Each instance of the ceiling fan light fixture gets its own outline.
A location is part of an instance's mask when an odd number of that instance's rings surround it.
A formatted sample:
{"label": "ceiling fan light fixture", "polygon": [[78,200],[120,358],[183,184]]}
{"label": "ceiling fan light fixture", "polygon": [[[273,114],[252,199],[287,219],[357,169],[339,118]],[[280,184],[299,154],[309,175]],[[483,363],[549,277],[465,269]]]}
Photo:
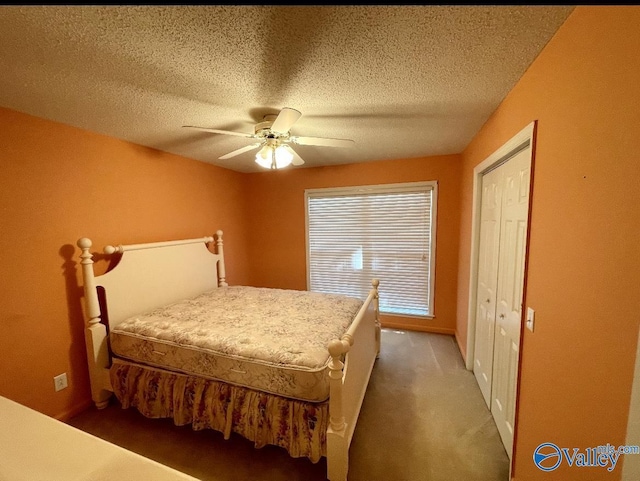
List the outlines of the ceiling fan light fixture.
{"label": "ceiling fan light fixture", "polygon": [[268,169],[280,169],[288,166],[292,163],[293,157],[292,153],[282,146],[275,147],[267,142],[257,153],[255,159],[256,163],[262,167]]}

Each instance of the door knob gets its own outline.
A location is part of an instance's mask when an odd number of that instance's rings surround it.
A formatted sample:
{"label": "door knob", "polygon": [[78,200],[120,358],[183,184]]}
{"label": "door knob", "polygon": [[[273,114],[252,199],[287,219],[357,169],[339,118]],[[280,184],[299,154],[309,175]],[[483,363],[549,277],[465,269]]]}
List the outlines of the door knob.
{"label": "door knob", "polygon": [[504,320],[505,316],[504,314],[500,314],[499,316],[502,320],[503,318]]}
{"label": "door knob", "polygon": [[490,299],[488,297],[485,302],[488,303],[490,303]]}

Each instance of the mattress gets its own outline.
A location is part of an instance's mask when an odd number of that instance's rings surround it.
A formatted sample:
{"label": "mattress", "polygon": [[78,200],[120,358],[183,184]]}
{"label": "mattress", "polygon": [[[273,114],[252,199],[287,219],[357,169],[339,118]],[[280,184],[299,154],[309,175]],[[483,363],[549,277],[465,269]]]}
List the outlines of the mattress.
{"label": "mattress", "polygon": [[363,304],[362,300],[346,296],[305,291],[238,286],[217,288],[192,298],[183,300],[125,320],[112,329],[109,336],[111,351],[115,356],[132,361],[185,373],[223,381],[245,387],[305,401],[320,402],[329,398],[329,383],[326,368],[330,360],[327,347],[331,340],[338,339],[345,333]]}

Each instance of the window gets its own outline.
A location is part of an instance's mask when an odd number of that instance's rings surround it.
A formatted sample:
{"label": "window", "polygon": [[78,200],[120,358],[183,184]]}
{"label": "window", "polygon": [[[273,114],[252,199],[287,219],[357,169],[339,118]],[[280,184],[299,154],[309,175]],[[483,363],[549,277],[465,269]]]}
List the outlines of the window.
{"label": "window", "polygon": [[307,231],[307,265],[308,289],[312,291],[343,294],[364,299],[368,295],[373,277],[380,279],[380,313],[428,317],[433,317],[433,284],[437,182],[412,183],[325,189],[309,189],[305,191]]}

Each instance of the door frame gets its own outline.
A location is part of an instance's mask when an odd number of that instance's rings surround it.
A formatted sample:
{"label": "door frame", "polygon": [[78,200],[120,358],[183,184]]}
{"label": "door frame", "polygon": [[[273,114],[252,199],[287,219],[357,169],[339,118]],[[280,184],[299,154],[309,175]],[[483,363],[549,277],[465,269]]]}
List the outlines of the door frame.
{"label": "door frame", "polygon": [[515,402],[516,418],[514,424],[512,451],[509,455],[509,479],[512,478],[513,470],[514,452],[516,445],[518,424],[517,415],[519,400],[519,392],[520,368],[522,360],[522,346],[526,301],[526,294],[531,216],[534,171],[535,141],[538,120],[534,120],[488,157],[474,168],[473,175],[472,220],[468,315],[466,368],[472,371],[475,357],[475,345],[476,313],[478,270],[480,235],[480,216],[482,193],[482,177],[485,173],[507,161],[517,153],[529,147],[529,165],[530,179],[528,203],[529,212],[527,218],[523,276],[523,298],[518,360],[518,370],[516,382],[516,397]]}
{"label": "door frame", "polygon": [[[466,350],[466,369],[472,371],[475,357],[475,345],[476,313],[478,270],[480,235],[480,215],[482,191],[482,176],[487,172],[495,168],[506,161],[518,152],[530,146],[530,177],[529,208],[531,208],[531,199],[533,180],[533,161],[537,121],[534,120],[488,157],[474,168],[473,175],[472,222],[469,287],[467,337]],[[527,221],[527,241],[525,247],[525,264],[524,275],[526,279],[528,252],[528,234],[531,216],[529,215]]]}

